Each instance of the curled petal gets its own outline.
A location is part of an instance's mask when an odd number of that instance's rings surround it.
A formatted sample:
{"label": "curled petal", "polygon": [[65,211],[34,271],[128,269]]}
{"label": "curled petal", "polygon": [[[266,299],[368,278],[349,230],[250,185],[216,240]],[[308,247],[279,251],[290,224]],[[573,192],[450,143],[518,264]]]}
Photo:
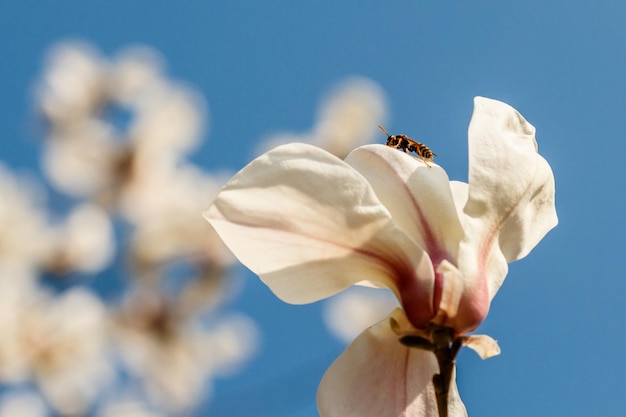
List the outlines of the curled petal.
{"label": "curled petal", "polygon": [[356,149],[346,158],[346,162],[352,166],[368,180],[380,200],[390,212],[396,224],[428,252],[434,264],[444,259],[454,260],[459,243],[463,235],[463,230],[458,216],[449,184],[448,176],[442,168],[436,165],[428,166],[419,159],[384,145],[368,145]]}
{"label": "curled petal", "polygon": [[432,314],[432,267],[428,258],[416,244],[394,225],[386,208],[382,205],[365,179],[349,165],[329,153],[311,145],[291,144],[276,148],[256,159],[236,175],[222,190],[213,204],[204,214],[227,245],[243,264],[259,275],[278,297],[290,303],[308,303],[330,296],[357,282],[368,281],[382,284],[400,293],[392,277],[399,275],[416,277],[414,281],[422,280],[420,301],[426,306],[425,315]]}
{"label": "curled petal", "polygon": [[496,340],[486,335],[471,335],[463,338],[463,345],[468,347],[475,351],[482,359],[487,359],[491,357],[499,355],[501,352],[500,348]]}
{"label": "curled petal", "polygon": [[525,256],[557,222],[554,199],[554,179],[550,166],[537,152],[537,144],[534,136],[535,130],[515,109],[499,101],[477,97],[469,131],[469,195],[464,211],[466,215],[463,225],[467,234],[460,251],[466,250],[465,254],[460,254],[459,265],[472,265],[471,258],[475,258],[473,274],[487,279],[490,297],[494,296],[504,279],[507,270],[506,263],[514,261]]}
{"label": "curled petal", "polygon": [[[363,332],[329,368],[323,378],[318,391],[318,408],[322,417],[421,417],[438,415],[432,378],[438,371],[437,362],[432,352],[419,349],[411,349],[401,344],[390,325],[390,318],[398,322],[407,322],[401,310],[396,309],[390,317]],[[453,379],[449,395],[449,417],[461,417],[467,415]]]}

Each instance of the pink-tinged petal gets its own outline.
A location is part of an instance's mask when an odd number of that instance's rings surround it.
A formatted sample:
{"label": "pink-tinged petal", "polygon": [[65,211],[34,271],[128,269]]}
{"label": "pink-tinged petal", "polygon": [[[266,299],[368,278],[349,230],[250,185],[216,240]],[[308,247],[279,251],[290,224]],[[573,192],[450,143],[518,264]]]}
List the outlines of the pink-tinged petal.
{"label": "pink-tinged petal", "polygon": [[[432,378],[438,371],[437,360],[432,352],[407,347],[401,344],[390,326],[390,317],[364,331],[329,368],[323,378],[318,391],[317,403],[321,417],[437,417],[438,414]],[[450,386],[449,417],[461,417],[467,414],[458,394],[454,380]],[[406,321],[401,310],[397,309],[391,314],[396,321]]]}
{"label": "pink-tinged petal", "polygon": [[[427,166],[419,159],[384,145],[370,145],[358,148],[346,158],[346,162],[352,166],[368,180],[380,200],[390,212],[395,224],[415,240],[428,254],[435,269],[443,260],[456,261],[458,246],[463,236],[463,232],[446,172],[437,165]],[[414,277],[399,275],[396,286],[401,289],[401,302],[412,323],[419,328],[425,324],[416,318],[416,313],[422,314],[423,305],[417,297],[421,296],[422,292],[414,290],[415,284],[409,281]],[[435,287],[432,301],[436,311],[441,299],[444,276],[438,273],[435,277]]]}
{"label": "pink-tinged petal", "polygon": [[455,260],[459,243],[463,236],[463,230],[455,206],[447,174],[442,168],[434,164],[429,167],[420,159],[384,145],[369,145],[358,148],[348,155],[346,161],[364,176],[371,185],[380,200],[390,212],[395,223],[429,253],[434,264],[438,264],[442,259]]}
{"label": "pink-tinged petal", "polygon": [[550,166],[537,152],[534,127],[523,118],[515,109],[499,101],[477,97],[469,131],[469,196],[464,211],[467,216],[462,222],[467,235],[460,249],[466,253],[459,255],[459,265],[468,268],[464,273],[471,273],[478,280],[486,280],[490,297],[494,296],[504,279],[507,269],[506,263],[522,258],[557,224],[554,196],[555,192],[553,175]]}
{"label": "pink-tinged petal", "polygon": [[307,303],[328,297],[357,282],[365,280],[386,285],[399,295],[400,291],[396,286],[395,276],[412,277],[412,290],[416,291],[422,309],[420,319],[426,322],[432,315],[433,270],[429,258],[411,239],[394,225],[386,208],[382,205],[365,179],[344,161],[314,146],[302,144],[290,144],[276,148],[256,159],[236,175],[222,190],[213,204],[204,215],[239,260],[262,279],[279,298],[291,303]]}
{"label": "pink-tinged petal", "polygon": [[433,323],[440,326],[452,328],[456,330],[457,334],[464,334],[474,330],[484,319],[488,313],[489,305],[489,300],[483,286],[477,285],[473,276],[464,273],[454,265],[448,261],[444,260],[437,269],[437,276],[441,277],[442,287],[442,291],[441,300],[438,306],[437,316],[433,319]]}

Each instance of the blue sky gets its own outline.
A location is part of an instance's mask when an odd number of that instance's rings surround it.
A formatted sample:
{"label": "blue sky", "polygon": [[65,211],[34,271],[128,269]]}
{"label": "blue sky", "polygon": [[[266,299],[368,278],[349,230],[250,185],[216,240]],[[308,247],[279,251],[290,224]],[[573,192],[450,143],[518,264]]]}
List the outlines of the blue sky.
{"label": "blue sky", "polygon": [[[386,129],[421,138],[440,156],[436,159],[453,179],[467,179],[466,134],[474,95],[496,98],[515,106],[536,128],[540,152],[551,163],[556,179],[559,224],[526,259],[511,265],[509,275],[480,331],[498,339],[503,355],[483,362],[470,351],[461,353],[458,362],[459,389],[471,416],[626,416],[622,402],[626,365],[623,350],[626,345],[626,269],[624,264],[626,116],[626,5],[608,1],[414,1],[381,2],[343,1],[292,2],[272,0],[262,2],[217,0],[177,2],[152,1],[44,2],[27,1],[0,4],[0,159],[15,170],[38,170],[38,137],[31,124],[31,85],[41,71],[46,50],[58,40],[80,38],[109,54],[129,44],[143,43],[159,50],[167,60],[169,75],[197,87],[209,102],[211,128],[204,146],[193,160],[206,168],[237,170],[246,164],[259,140],[276,131],[306,131],[312,126],[320,97],[348,75],[362,75],[378,83],[387,93],[390,116]],[[315,389],[324,370],[343,348],[326,332],[321,319],[321,305],[293,306],[282,304],[256,279],[241,267],[244,289],[231,308],[251,314],[261,325],[264,340],[257,358],[237,377],[217,382],[211,416],[315,416]]]}

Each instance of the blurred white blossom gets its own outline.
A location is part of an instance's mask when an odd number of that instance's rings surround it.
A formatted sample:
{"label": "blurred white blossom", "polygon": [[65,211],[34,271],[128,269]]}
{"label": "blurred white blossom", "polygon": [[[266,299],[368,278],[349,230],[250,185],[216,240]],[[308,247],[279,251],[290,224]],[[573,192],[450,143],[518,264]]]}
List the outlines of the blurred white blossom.
{"label": "blurred white blossom", "polygon": [[329,299],[324,305],[324,321],[333,334],[342,341],[347,344],[353,341],[360,333],[387,317],[390,311],[400,305],[393,293],[387,290],[355,286]]}
{"label": "blurred white blossom", "polygon": [[106,76],[107,68],[106,63],[92,47],[83,43],[74,42],[59,44],[51,50],[48,59],[46,72],[42,78],[38,93],[40,108],[49,120],[57,126],[66,126],[84,118],[96,111],[102,104],[103,95],[106,90]]}
{"label": "blurred white blossom", "polygon": [[65,415],[77,415],[85,411],[96,397],[100,389],[108,383],[112,374],[107,345],[107,320],[105,308],[99,298],[85,289],[77,287],[57,296],[36,285],[34,281],[26,279],[16,280],[11,277],[0,277],[0,380],[5,383],[29,381],[35,382],[43,394],[54,408]]}
{"label": "blurred white blossom", "polygon": [[[228,270],[235,259],[200,214],[217,194],[225,179],[207,172],[187,160],[188,154],[199,145],[207,127],[207,105],[196,89],[167,77],[163,58],[152,48],[132,46],[109,58],[85,43],[67,42],[52,48],[35,91],[35,104],[43,122],[42,170],[56,193],[51,195],[55,211],[49,209],[44,186],[15,175],[0,163],[0,227],[4,231],[0,236],[0,380],[7,394],[0,401],[0,416],[44,417],[52,412],[57,416],[144,417],[176,415],[210,396],[213,377],[236,371],[256,351],[258,331],[254,322],[244,315],[217,311],[228,297]],[[33,388],[33,393],[23,397],[16,388],[25,384]],[[104,288],[117,291],[116,297],[106,298]]]}
{"label": "blurred white blossom", "polygon": [[187,316],[176,309],[175,303],[153,294],[137,292],[127,299],[120,311],[116,322],[117,340],[120,353],[129,370],[143,381],[147,392],[154,402],[169,410],[178,411],[192,406],[207,388],[211,376],[222,374],[250,357],[256,345],[256,327],[247,317],[241,316],[222,319],[212,328],[205,327],[196,319]]}
{"label": "blurred white blossom", "polygon": [[161,417],[161,415],[148,409],[144,404],[137,402],[126,401],[122,402],[115,402],[107,405],[98,413],[98,417]]}
{"label": "blurred white blossom", "polygon": [[136,119],[130,126],[129,135],[141,158],[139,163],[151,164],[151,157],[177,156],[183,155],[194,148],[198,143],[204,128],[205,105],[201,97],[192,89],[176,84],[163,84],[154,89],[149,96],[135,102],[132,107],[136,115]]}
{"label": "blurred white blossom", "polygon": [[111,187],[123,187],[138,172],[145,174],[182,157],[199,143],[206,121],[206,106],[202,97],[191,88],[167,79],[162,72],[162,60],[157,52],[147,47],[131,47],[109,61],[92,48],[80,43],[65,43],[53,49],[48,60],[47,69],[37,88],[37,103],[50,128],[49,139],[44,157],[44,167],[53,184],[64,192],[81,197],[94,195],[110,197]]}
{"label": "blurred white blossom", "polygon": [[90,203],[84,203],[72,210],[66,220],[53,231],[54,246],[49,258],[49,269],[62,274],[67,271],[79,271],[85,273],[96,273],[103,269],[112,259],[114,250],[113,231],[111,222],[106,212],[98,206]]}
{"label": "blurred white blossom", "polygon": [[385,95],[381,87],[373,81],[363,77],[349,77],[330,91],[322,101],[318,110],[317,119],[310,132],[302,133],[278,133],[266,139],[258,151],[263,152],[276,146],[292,142],[302,142],[316,145],[342,158],[359,145],[372,142],[376,136],[380,134],[377,128],[378,124],[384,123],[387,113]]}
{"label": "blurred white blossom", "polygon": [[121,172],[124,153],[116,141],[114,134],[113,127],[100,120],[90,118],[86,118],[59,132],[52,132],[50,138],[46,143],[42,161],[44,169],[53,185],[61,191],[73,196],[84,197],[108,191],[115,186],[119,175],[126,175]]}
{"label": "blurred white blossom", "polygon": [[197,213],[202,211],[203,205],[210,203],[221,187],[221,183],[190,164],[175,168],[166,167],[150,176],[138,176],[125,191],[120,204],[125,218],[136,226],[132,241],[133,252],[139,261],[153,263],[161,263],[178,256],[182,256],[208,263],[226,265],[232,263],[233,257],[210,226],[209,228]]}
{"label": "blurred white blossom", "polygon": [[47,417],[48,415],[45,404],[41,398],[41,397],[32,392],[11,392],[4,395],[0,398],[0,417]]}
{"label": "blurred white blossom", "polygon": [[96,205],[86,203],[75,208],[67,218],[54,222],[45,207],[45,193],[32,182],[14,176],[0,164],[0,194],[3,198],[3,203],[0,207],[0,226],[4,232],[0,235],[0,277],[14,274],[16,268],[30,270],[34,274],[38,271],[52,272],[62,274],[75,271],[94,273],[105,267],[113,255],[114,247],[111,224],[108,215]]}
{"label": "blurred white blossom", "polygon": [[[168,79],[163,72],[164,64],[158,53],[150,48],[137,46],[126,49],[109,61],[91,48],[71,43],[53,49],[46,73],[38,89],[38,105],[51,126],[44,161],[46,171],[53,184],[62,191],[74,196],[89,197],[110,210],[117,210],[135,228],[131,235],[133,263],[141,268],[137,272],[152,272],[167,262],[180,257],[207,265],[227,265],[232,263],[232,257],[210,227],[198,215],[215,196],[223,183],[183,159],[198,144],[206,124],[206,103],[193,89]],[[60,118],[50,108],[55,100],[64,102],[67,112],[78,107],[84,109],[70,118]],[[104,109],[117,109],[130,117],[127,125],[109,117]],[[91,91],[89,97],[98,96],[90,100],[73,98],[76,83]],[[80,62],[75,83],[55,81],[72,77],[73,62]],[[76,101],[96,102],[101,105],[77,105]]]}
{"label": "blurred white blossom", "polygon": [[43,206],[45,199],[40,189],[33,183],[17,177],[11,173],[0,163],[0,195],[2,199],[0,206],[0,251],[0,277],[5,274],[4,269],[25,268],[33,269],[40,265],[49,249],[49,243],[46,237],[50,229],[48,215]]}
{"label": "blurred white blossom", "polygon": [[118,53],[115,60],[115,64],[111,69],[110,85],[109,83],[111,96],[117,101],[123,105],[132,106],[134,102],[142,101],[144,96],[149,95],[154,88],[166,81],[164,77],[165,62],[161,56],[155,49],[144,46],[138,45],[136,46],[128,47]]}

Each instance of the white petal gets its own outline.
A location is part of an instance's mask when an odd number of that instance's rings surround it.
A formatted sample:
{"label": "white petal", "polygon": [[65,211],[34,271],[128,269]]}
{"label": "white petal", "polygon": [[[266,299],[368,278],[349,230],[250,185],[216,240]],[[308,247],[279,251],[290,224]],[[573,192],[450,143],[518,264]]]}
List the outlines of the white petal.
{"label": "white petal", "polygon": [[292,144],[278,147],[256,159],[236,175],[222,190],[214,203],[204,215],[240,261],[263,279],[277,296],[290,303],[306,303],[330,296],[357,282],[364,280],[381,283],[397,291],[392,280],[395,276],[419,277],[423,300],[429,300],[433,277],[432,267],[429,260],[415,244],[391,222],[391,215],[380,202],[365,179],[347,164],[325,151],[310,145]]}
{"label": "white petal", "polygon": [[459,219],[463,219],[465,216],[463,211],[468,199],[469,189],[468,184],[460,181],[450,181],[450,186],[452,193],[453,198],[457,211]]}
{"label": "white petal", "polygon": [[[329,368],[323,378],[318,391],[318,406],[321,417],[434,417],[438,415],[432,378],[438,371],[437,360],[432,352],[405,347],[398,340],[398,336],[391,330],[389,318],[363,332]],[[453,379],[450,389],[449,417],[459,417],[467,415]],[[402,314],[401,310],[395,310],[393,315]]]}
{"label": "white petal", "polygon": [[475,98],[475,107],[469,129],[469,198],[464,210],[467,216],[463,224],[467,234],[465,249],[478,252],[471,256],[486,264],[477,266],[489,272],[488,281],[490,297],[493,296],[503,281],[507,266],[502,263],[515,261],[525,256],[557,222],[554,200],[554,179],[550,166],[537,152],[537,146],[534,135],[535,129],[515,109],[499,101],[479,97]]}
{"label": "white petal", "polygon": [[433,263],[438,264],[442,259],[455,260],[457,248],[463,233],[446,172],[437,165],[428,166],[419,159],[384,145],[371,145],[357,148],[345,160],[364,176],[372,186],[378,197],[390,212],[395,223],[429,253]]}

